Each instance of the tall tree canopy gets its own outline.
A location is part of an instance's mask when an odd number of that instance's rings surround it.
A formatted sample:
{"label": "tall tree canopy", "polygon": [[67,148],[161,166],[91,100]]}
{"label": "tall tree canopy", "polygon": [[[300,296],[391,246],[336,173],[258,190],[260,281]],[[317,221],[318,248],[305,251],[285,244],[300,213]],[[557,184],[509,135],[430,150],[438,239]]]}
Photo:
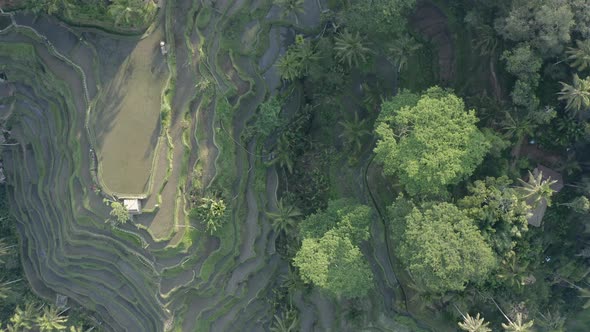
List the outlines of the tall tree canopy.
{"label": "tall tree canopy", "polygon": [[330,230],[320,238],[307,238],[303,240],[301,248],[294,258],[293,263],[299,269],[302,279],[326,290],[335,295],[350,298],[364,296],[372,287],[372,274],[369,266],[359,248],[353,244],[350,238],[343,232],[336,230]]}
{"label": "tall tree canopy", "polygon": [[337,199],[329,202],[326,210],[313,214],[309,215],[306,219],[301,222],[300,228],[301,234],[303,238],[320,238],[328,231],[335,228],[344,230],[346,235],[353,239],[353,243],[357,244],[364,240],[367,240],[369,236],[368,228],[371,216],[371,211],[369,207],[365,205],[356,204],[349,199]]}
{"label": "tall tree canopy", "polygon": [[369,237],[368,227],[371,216],[370,207],[357,204],[347,199],[340,199],[334,201],[330,201],[326,210],[308,216],[301,224],[301,234],[303,238],[301,249],[297,253],[293,261],[294,265],[299,268],[302,279],[324,289],[337,296],[352,297],[359,297],[365,295],[372,286],[372,273],[364,257],[359,248],[359,244]]}
{"label": "tall tree canopy", "polygon": [[539,84],[540,76],[539,71],[542,65],[542,58],[526,43],[522,43],[513,49],[505,51],[501,58],[506,61],[506,70],[517,78],[511,95],[514,104],[518,106],[523,107],[529,110],[533,110],[538,107],[539,101],[536,95],[536,90]]}
{"label": "tall tree canopy", "polygon": [[417,195],[438,194],[444,191],[445,186],[456,183],[470,175],[481,162],[490,147],[484,135],[476,126],[478,120],[473,110],[466,112],[464,102],[452,93],[437,87],[429,88],[417,101],[416,95],[405,92],[382,104],[382,115],[376,129],[379,140],[375,149],[376,159],[383,163],[385,174],[398,176],[408,193],[413,196]]}
{"label": "tall tree canopy", "polygon": [[464,209],[468,216],[476,221],[485,238],[492,246],[495,251],[501,256],[507,255],[514,247],[516,243],[528,229],[528,222],[527,218],[530,212],[530,208],[524,200],[520,199],[520,195],[515,188],[511,187],[512,181],[506,177],[488,178],[476,181],[468,187],[470,194],[458,202],[458,206]]}
{"label": "tall tree canopy", "polygon": [[496,22],[496,29],[507,39],[518,42],[525,41],[530,41],[535,48],[542,51],[542,54],[549,57],[556,55],[562,52],[566,44],[570,42],[571,38],[571,31],[575,28],[574,13],[569,3],[575,1],[529,0],[515,0],[507,17],[500,19]]}
{"label": "tall tree canopy", "polygon": [[[398,228],[403,228],[403,232],[398,235],[400,239],[398,250],[398,255],[403,264],[407,267],[413,278],[427,289],[436,293],[443,293],[447,291],[460,291],[464,289],[467,283],[482,281],[497,264],[493,251],[479,231],[475,223],[466,213],[450,203],[425,204],[422,208],[414,207],[405,217],[393,219],[393,223],[399,223]],[[398,206],[389,211],[394,215]]]}

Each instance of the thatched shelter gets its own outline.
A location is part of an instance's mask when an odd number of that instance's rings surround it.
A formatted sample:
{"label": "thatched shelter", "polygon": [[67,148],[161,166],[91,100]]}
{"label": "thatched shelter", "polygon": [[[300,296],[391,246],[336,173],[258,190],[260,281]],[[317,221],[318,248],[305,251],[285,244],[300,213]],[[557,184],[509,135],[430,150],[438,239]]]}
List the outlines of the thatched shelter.
{"label": "thatched shelter", "polygon": [[133,198],[134,199],[129,198],[131,199],[124,199],[123,202],[124,207],[126,208],[129,213],[133,215],[137,215],[142,213],[141,208],[142,208],[141,204],[141,200]]}

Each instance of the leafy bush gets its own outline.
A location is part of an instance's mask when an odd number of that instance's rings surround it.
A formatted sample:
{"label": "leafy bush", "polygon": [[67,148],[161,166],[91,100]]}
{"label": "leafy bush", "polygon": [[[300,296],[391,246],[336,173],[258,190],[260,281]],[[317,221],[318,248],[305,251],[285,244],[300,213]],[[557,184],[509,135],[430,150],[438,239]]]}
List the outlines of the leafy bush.
{"label": "leafy bush", "polygon": [[205,228],[207,232],[211,234],[215,233],[223,224],[227,217],[227,208],[225,203],[222,199],[210,198],[206,197],[200,199],[200,204],[195,207],[190,211],[189,216],[194,219],[199,219]]}

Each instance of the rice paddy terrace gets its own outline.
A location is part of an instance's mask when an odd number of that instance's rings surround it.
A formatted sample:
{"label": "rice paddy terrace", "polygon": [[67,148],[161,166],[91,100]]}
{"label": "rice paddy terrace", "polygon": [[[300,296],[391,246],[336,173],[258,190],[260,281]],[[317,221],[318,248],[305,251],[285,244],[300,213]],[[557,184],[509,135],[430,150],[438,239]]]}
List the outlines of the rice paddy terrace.
{"label": "rice paddy terrace", "polygon": [[[210,3],[198,0],[168,0],[161,3],[157,18],[142,36],[124,36],[89,28],[70,27],[50,17],[33,17],[22,13],[0,14],[0,72],[5,72],[8,82],[0,85],[0,115],[10,137],[2,156],[14,215],[18,218],[25,272],[36,293],[52,301],[58,293],[96,313],[96,321],[107,331],[266,331],[272,319],[271,304],[272,290],[288,272],[288,265],[274,251],[275,236],[263,212],[276,209],[277,172],[260,158],[263,143],[253,140],[245,145],[240,137],[264,97],[280,89],[280,80],[273,65],[285,47],[289,32],[316,29],[322,4],[313,0],[305,1],[306,15],[282,19],[281,9],[266,0],[220,0]],[[212,237],[188,217],[188,194],[194,187],[201,196],[217,191],[230,198],[231,220]],[[303,330],[326,330],[336,325],[337,317],[330,301],[315,293],[309,297],[297,299]],[[110,209],[103,201],[135,196],[143,200],[143,213],[126,224],[116,225],[108,220]],[[375,269],[385,271],[386,259],[375,256]],[[395,282],[382,278],[383,285]],[[167,42],[163,50],[160,41]]]}

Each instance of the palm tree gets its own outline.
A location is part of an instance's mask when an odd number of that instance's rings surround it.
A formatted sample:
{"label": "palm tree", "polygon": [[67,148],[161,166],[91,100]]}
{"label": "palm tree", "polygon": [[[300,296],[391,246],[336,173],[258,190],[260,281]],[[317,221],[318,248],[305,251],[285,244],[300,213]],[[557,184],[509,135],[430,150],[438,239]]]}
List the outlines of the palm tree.
{"label": "palm tree", "polygon": [[576,48],[569,48],[566,52],[568,56],[568,60],[572,61],[570,65],[575,68],[579,71],[582,71],[590,67],[590,40],[576,40]]}
{"label": "palm tree", "polygon": [[558,332],[565,332],[564,326],[566,318],[559,313],[559,311],[552,312],[548,311],[544,314],[539,311],[537,318],[538,325],[545,328],[547,331]]}
{"label": "palm tree", "polygon": [[569,176],[582,171],[582,169],[579,163],[576,158],[575,153],[569,153],[566,159],[565,160],[561,160],[558,164],[557,170],[562,173],[566,173]]}
{"label": "palm tree", "polygon": [[39,328],[40,332],[51,331],[57,330],[62,331],[66,329],[66,325],[64,325],[67,321],[67,317],[60,316],[60,314],[56,308],[51,308],[48,306],[43,307],[43,314],[35,319],[36,323]]}
{"label": "palm tree", "polygon": [[508,324],[503,323],[501,324],[505,331],[510,332],[532,332],[532,327],[534,323],[534,319],[528,322],[523,322],[523,317],[522,313],[518,313],[516,314],[516,318],[514,321],[510,320],[507,316],[504,317],[508,320]]}
{"label": "palm tree", "polygon": [[281,167],[286,168],[292,174],[294,164],[291,155],[291,148],[290,144],[286,135],[281,135],[278,140],[276,148],[274,153],[274,157],[269,163],[270,165],[277,164]]}
{"label": "palm tree", "polygon": [[275,3],[284,9],[282,16],[284,18],[289,16],[290,15],[294,15],[295,19],[295,21],[298,25],[298,19],[297,14],[302,14],[305,12],[304,7],[304,0],[276,0]]}
{"label": "palm tree", "polygon": [[299,330],[299,317],[294,309],[291,308],[286,310],[279,316],[275,314],[274,316],[274,320],[270,328],[270,332],[294,332]]}
{"label": "palm tree", "polygon": [[506,260],[503,260],[501,270],[497,275],[498,279],[506,281],[510,286],[515,286],[519,288],[526,285],[526,279],[528,275],[528,269],[527,271],[528,263],[522,263],[517,261],[516,255],[512,255],[511,257]]}
{"label": "palm tree", "polygon": [[363,63],[367,61],[367,55],[372,51],[363,44],[363,39],[358,32],[355,34],[350,33],[347,29],[339,35],[341,36],[335,38],[335,46],[334,48],[337,52],[336,56],[340,62],[346,62],[349,67],[358,66]]}
{"label": "palm tree", "polygon": [[356,152],[360,151],[362,138],[367,135],[370,135],[370,131],[366,129],[366,119],[359,120],[358,113],[355,113],[354,120],[340,121],[339,123],[343,128],[343,132],[339,135],[345,140],[347,144],[353,147],[355,153]]}
{"label": "palm tree", "polygon": [[521,179],[518,180],[522,185],[520,188],[523,194],[522,198],[529,200],[532,202],[531,206],[535,207],[541,200],[545,199],[549,207],[552,204],[550,199],[554,191],[551,186],[558,182],[555,180],[551,180],[551,176],[546,179],[543,179],[542,171],[535,169],[534,173],[528,172],[528,179],[526,182]]}
{"label": "palm tree", "polygon": [[81,326],[70,326],[69,328],[69,332],[84,332],[84,328]]}
{"label": "palm tree", "polygon": [[22,332],[23,330],[14,326],[15,325],[7,324],[5,329],[0,329],[1,332]]}
{"label": "palm tree", "polygon": [[572,85],[563,82],[559,82],[562,86],[558,99],[566,101],[566,109],[574,112],[574,114],[589,107],[590,107],[590,81],[588,78],[584,79],[580,79],[578,75],[574,73],[573,77],[573,81]]}
{"label": "palm tree", "polygon": [[583,196],[579,196],[574,199],[571,202],[558,204],[560,206],[566,206],[570,208],[574,211],[581,214],[586,213],[590,213],[590,201],[587,197]]}
{"label": "palm tree", "polygon": [[297,220],[299,218],[303,215],[300,210],[296,207],[292,205],[284,204],[282,197],[277,203],[277,212],[266,212],[266,214],[272,221],[272,225],[274,230],[278,233],[291,231],[294,227]]}
{"label": "palm tree", "polygon": [[0,239],[0,263],[4,263],[4,260],[1,258],[11,253],[11,248],[15,246],[13,245],[7,245],[5,239]]}
{"label": "palm tree", "polygon": [[587,309],[590,308],[590,289],[586,288],[582,288],[577,286],[576,287],[580,293],[579,297],[585,299],[586,301],[584,305],[583,304],[583,309]]}
{"label": "palm tree", "polygon": [[37,314],[37,308],[35,308],[35,303],[30,302],[25,305],[24,310],[19,306],[17,306],[13,315],[10,319],[10,322],[13,324],[14,328],[21,329],[31,329]]}
{"label": "palm tree", "polygon": [[399,73],[406,64],[410,56],[423,46],[415,41],[417,40],[406,34],[394,40],[394,42],[390,45],[388,49],[390,56],[390,61],[394,62],[397,66],[397,72]]}
{"label": "palm tree", "polygon": [[302,41],[290,47],[288,51],[279,60],[276,66],[282,79],[289,81],[299,78],[308,73],[310,62],[317,58],[317,55],[309,42]]}
{"label": "palm tree", "polygon": [[139,19],[145,14],[145,3],[141,0],[114,0],[108,8],[108,12],[115,20],[115,24],[118,25],[122,22],[125,24],[130,24]]}
{"label": "palm tree", "polygon": [[17,279],[12,281],[6,282],[0,282],[0,299],[4,299],[7,298],[11,291],[11,289],[10,285],[17,282],[21,281],[23,279]]}
{"label": "palm tree", "polygon": [[493,331],[488,327],[489,322],[484,322],[484,318],[480,318],[480,314],[478,312],[476,316],[477,317],[473,317],[468,314],[466,315],[462,315],[464,320],[463,322],[459,322],[458,324],[461,329],[465,331],[472,332],[489,332]]}
{"label": "palm tree", "polygon": [[568,186],[578,189],[576,190],[583,194],[590,196],[590,177],[583,177],[581,181],[577,183],[573,184],[566,184],[566,186]]}
{"label": "palm tree", "polygon": [[495,51],[498,45],[498,39],[496,35],[495,31],[492,27],[488,25],[483,24],[476,27],[477,36],[473,41],[475,48],[479,49],[481,55],[492,55]]}
{"label": "palm tree", "polygon": [[513,117],[510,112],[506,111],[504,120],[500,124],[502,128],[505,132],[506,136],[516,138],[518,142],[522,143],[522,140],[528,135],[533,135],[533,125],[532,121],[528,118]]}
{"label": "palm tree", "polygon": [[288,81],[292,81],[300,77],[301,77],[303,71],[299,57],[293,52],[286,52],[278,61],[276,65],[280,75],[282,79]]}
{"label": "palm tree", "polygon": [[44,9],[49,15],[53,15],[61,12],[62,13],[67,16],[71,15],[72,10],[74,7],[70,0],[45,0],[47,1],[43,2]]}

